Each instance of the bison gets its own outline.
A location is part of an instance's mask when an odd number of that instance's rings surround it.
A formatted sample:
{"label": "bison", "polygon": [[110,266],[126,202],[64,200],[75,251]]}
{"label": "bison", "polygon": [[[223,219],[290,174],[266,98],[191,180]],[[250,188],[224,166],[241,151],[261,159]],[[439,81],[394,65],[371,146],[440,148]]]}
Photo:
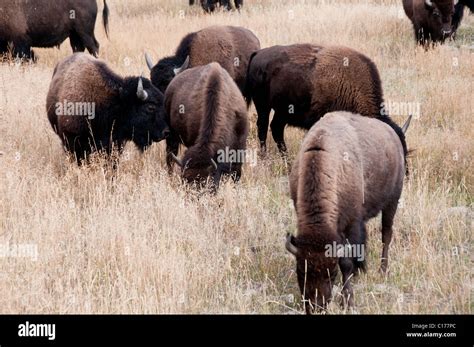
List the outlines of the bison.
{"label": "bison", "polygon": [[392,227],[402,189],[406,163],[404,144],[404,134],[408,128],[410,117],[402,129],[403,142],[395,128],[376,119],[341,111],[327,114],[310,129],[301,146],[290,175],[290,190],[297,216],[297,236],[287,234],[286,249],[296,257],[298,282],[303,298],[311,303],[306,308],[307,314],[312,313],[314,309],[323,310],[331,300],[332,289],[339,265],[342,275],[344,305],[353,306],[353,293],[350,281],[351,275],[356,275],[359,269],[365,269],[365,248],[366,232],[365,223],[382,211],[382,239],[383,245],[381,270],[385,273],[388,263],[388,250],[392,235]]}
{"label": "bison", "polygon": [[[211,187],[217,190],[222,174],[229,175],[236,181],[241,177],[242,160],[233,160],[239,156],[230,157],[223,154],[228,153],[240,154],[245,152],[248,129],[247,109],[245,101],[237,86],[227,71],[217,63],[212,63],[207,65],[191,68],[179,74],[170,84],[165,93],[165,105],[167,121],[170,126],[170,136],[166,139],[167,149],[167,164],[171,173],[173,160],[181,167],[181,175],[185,181],[201,186],[211,177]],[[181,159],[177,157],[180,142],[188,148]]]}
{"label": "bison", "polygon": [[212,62],[218,62],[230,75],[234,79],[241,91],[244,91],[248,64],[251,54],[260,49],[260,43],[257,37],[249,30],[241,27],[229,26],[212,26],[196,32],[191,33],[184,37],[178,47],[174,56],[167,57],[162,59],[154,66],[152,60],[147,54],[145,55],[147,64],[151,72],[151,79],[154,85],[164,93],[167,87],[176,74],[189,67],[193,67],[208,64]]}
{"label": "bison", "polygon": [[[55,1],[33,0],[0,0],[0,53],[5,53],[11,46],[13,55],[22,58],[35,60],[35,56],[30,47],[50,47],[59,46],[68,36],[74,52],[83,52],[86,48],[92,55],[97,56],[99,52],[99,44],[94,35],[94,30],[98,8],[95,0],[67,0]],[[103,23],[106,34],[108,35],[108,20],[109,12],[106,1],[104,0]]]}
{"label": "bison", "polygon": [[[232,10],[232,7],[231,0],[201,0],[201,4],[203,8],[206,12],[214,12],[217,7],[217,5],[219,5],[223,8],[227,10]],[[235,0],[235,5],[236,9],[240,10],[242,8],[243,4],[243,0]]]}
{"label": "bison", "polygon": [[383,112],[383,95],[380,78],[376,67],[372,61],[362,54],[347,47],[333,46],[320,46],[308,44],[297,44],[288,46],[275,46],[263,49],[253,54],[249,65],[245,95],[248,102],[253,100],[258,114],[257,127],[261,148],[265,152],[269,118],[271,108],[275,111],[271,125],[272,135],[281,153],[286,153],[286,145],[284,139],[284,129],[287,124],[293,126],[308,129],[325,114],[332,111],[349,111],[369,117],[375,117],[387,122],[391,121]]}
{"label": "bison", "polygon": [[452,19],[452,24],[453,30],[455,33],[461,23],[464,13],[464,7],[468,7],[471,13],[474,13],[474,1],[470,0],[459,0],[455,6],[454,13]]}
{"label": "bison", "polygon": [[104,62],[84,53],[77,53],[66,58],[56,66],[50,86],[47,98],[47,114],[52,127],[61,139],[66,150],[74,154],[79,164],[92,152],[96,150],[105,150],[108,155],[114,148],[121,151],[126,141],[133,140],[137,147],[142,151],[154,141],[159,141],[166,137],[169,131],[165,120],[163,104],[164,96],[148,79],[137,77],[128,77],[124,78],[114,73]]}
{"label": "bison", "polygon": [[454,34],[452,23],[452,19],[454,11],[454,5],[453,0],[403,0],[403,4],[404,10],[407,16],[412,22],[414,29],[416,39],[418,43],[427,47],[431,43],[442,43]]}

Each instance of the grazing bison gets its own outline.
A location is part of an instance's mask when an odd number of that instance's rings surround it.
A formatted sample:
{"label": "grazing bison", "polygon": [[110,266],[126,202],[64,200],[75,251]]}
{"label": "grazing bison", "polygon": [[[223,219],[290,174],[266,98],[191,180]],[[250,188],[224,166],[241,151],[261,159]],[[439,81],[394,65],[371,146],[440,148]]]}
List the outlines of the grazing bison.
{"label": "grazing bison", "polygon": [[382,115],[383,93],[377,68],[371,60],[362,54],[349,48],[336,46],[319,46],[307,44],[297,44],[288,46],[276,46],[263,49],[253,54],[249,66],[245,93],[248,103],[253,99],[258,115],[257,125],[259,138],[262,150],[266,150],[266,142],[269,120],[269,115],[272,108],[275,112],[271,124],[272,135],[279,149],[282,153],[286,152],[286,145],[284,139],[284,129],[287,124],[293,126],[308,129],[325,114],[332,111],[349,111],[369,117],[376,117],[390,123],[388,116]]}
{"label": "grazing bison", "polygon": [[[166,139],[167,147],[167,163],[171,172],[173,159],[181,166],[182,177],[188,182],[202,185],[209,177],[215,190],[218,186],[222,174],[231,175],[235,181],[240,178],[241,172],[242,160],[235,160],[245,151],[248,132],[248,122],[246,105],[242,95],[229,74],[217,62],[189,69],[179,74],[170,84],[165,94],[165,107],[170,127],[170,136]],[[180,142],[188,148],[181,159],[177,158]]]}
{"label": "grazing bison", "polygon": [[105,63],[84,53],[77,53],[65,59],[56,66],[47,98],[47,111],[49,120],[54,130],[58,134],[67,150],[74,153],[79,164],[94,150],[105,150],[109,155],[113,148],[121,150],[126,141],[133,140],[139,149],[143,150],[154,141],[161,141],[168,133],[168,129],[165,119],[163,105],[163,94],[146,79],[139,77],[130,77],[122,78],[109,69]]}
{"label": "grazing bison", "polygon": [[176,74],[189,67],[193,67],[208,64],[212,62],[218,62],[230,75],[234,79],[241,91],[244,91],[248,64],[251,54],[260,49],[260,43],[257,37],[249,30],[241,27],[227,26],[212,26],[196,32],[191,33],[184,37],[178,47],[174,56],[163,58],[154,66],[150,57],[146,55],[147,64],[151,71],[151,79],[154,85],[156,86],[164,93],[167,87]]}
{"label": "grazing bison", "polygon": [[[83,52],[86,47],[92,55],[97,56],[99,51],[99,44],[94,35],[95,22],[98,10],[96,0],[66,0],[56,1],[34,0],[0,0],[0,54],[6,52],[10,45],[13,50],[13,55],[21,58],[36,59],[30,47],[50,47],[59,46],[68,36],[74,52]],[[109,11],[105,0],[104,0],[103,21],[106,34],[108,34],[108,19]]]}
{"label": "grazing bison", "polygon": [[474,1],[472,0],[459,0],[455,6],[454,13],[452,19],[452,23],[453,31],[455,32],[458,28],[462,20],[464,13],[464,7],[468,7],[470,9],[471,13],[474,13]]}
{"label": "grazing bison", "polygon": [[[333,285],[337,272],[338,264],[341,271],[345,304],[353,306],[353,295],[349,277],[356,274],[358,269],[365,269],[365,223],[382,211],[382,238],[383,246],[381,270],[386,272],[388,262],[388,250],[392,235],[392,226],[403,184],[406,162],[404,143],[392,126],[378,120],[346,112],[334,112],[326,115],[311,128],[304,140],[293,166],[290,178],[290,189],[296,212],[298,229],[297,236],[287,235],[286,248],[296,257],[298,283],[304,299],[309,300],[310,305],[306,306],[306,312],[311,314],[314,308],[324,309],[331,299]],[[402,129],[404,133],[408,127],[410,118]]]}
{"label": "grazing bison", "polygon": [[[231,0],[201,0],[201,4],[204,10],[208,12],[214,12],[217,7],[217,5],[219,5],[225,9],[228,10],[232,10],[232,7]],[[243,5],[243,0],[235,0],[235,6],[239,11]],[[194,4],[194,0],[192,0]]]}
{"label": "grazing bison", "polygon": [[418,43],[426,46],[430,43],[441,43],[453,35],[452,19],[454,11],[454,5],[453,0],[403,0],[403,5],[406,15],[412,22],[414,29],[416,39]]}

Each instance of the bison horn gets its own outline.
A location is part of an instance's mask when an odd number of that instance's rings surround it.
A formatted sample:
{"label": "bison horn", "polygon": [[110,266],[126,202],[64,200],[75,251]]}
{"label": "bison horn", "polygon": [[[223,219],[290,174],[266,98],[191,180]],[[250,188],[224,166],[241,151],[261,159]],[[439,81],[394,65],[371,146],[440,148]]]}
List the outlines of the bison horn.
{"label": "bison horn", "polygon": [[144,89],[142,79],[140,76],[137,89],[137,96],[140,100],[144,101],[147,100],[148,96],[148,93]]}
{"label": "bison horn", "polygon": [[402,127],[402,131],[405,135],[406,133],[406,132],[410,124],[412,118],[412,114],[411,116],[410,114],[408,118]]}
{"label": "bison horn", "polygon": [[292,242],[293,236],[289,233],[287,233],[285,247],[286,245],[286,249],[295,256],[298,254],[298,249]]}
{"label": "bison horn", "polygon": [[150,71],[151,71],[154,66],[152,59],[148,53],[146,51],[145,53],[145,57],[146,63]]}
{"label": "bison horn", "polygon": [[189,54],[186,59],[182,65],[182,66],[173,70],[175,75],[177,75],[185,70],[189,67],[190,59]]}
{"label": "bison horn", "polygon": [[211,158],[211,162],[215,170],[219,169],[218,168],[218,166],[214,159]]}
{"label": "bison horn", "polygon": [[177,156],[172,153],[171,152],[172,159],[181,167],[183,167],[183,163],[182,162]]}
{"label": "bison horn", "polygon": [[431,0],[425,0],[425,4],[429,7],[433,7],[433,4]]}

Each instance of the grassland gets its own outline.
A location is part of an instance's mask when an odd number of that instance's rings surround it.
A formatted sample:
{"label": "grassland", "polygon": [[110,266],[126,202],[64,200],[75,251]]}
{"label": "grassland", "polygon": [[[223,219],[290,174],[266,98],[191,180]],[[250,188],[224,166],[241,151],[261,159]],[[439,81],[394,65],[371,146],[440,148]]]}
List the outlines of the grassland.
{"label": "grassland", "polygon": [[[293,258],[284,248],[285,232],[295,232],[295,216],[288,190],[288,165],[278,156],[273,141],[269,141],[269,155],[254,166],[245,165],[242,181],[237,185],[225,182],[216,196],[199,196],[181,185],[178,179],[167,175],[164,163],[164,143],[156,144],[142,156],[128,144],[114,180],[104,168],[103,159],[98,158],[88,167],[79,167],[68,160],[46,118],[45,101],[54,65],[72,52],[67,41],[59,49],[36,49],[40,61],[36,65],[0,64],[0,245],[33,245],[37,250],[37,257],[0,256],[0,313],[303,313]],[[389,275],[385,277],[378,272],[381,251],[380,218],[369,223],[368,272],[355,280],[355,309],[346,312],[333,302],[328,309],[332,313],[472,313],[473,189],[474,111],[474,16],[467,14],[455,41],[428,51],[415,47],[411,24],[404,14],[400,1],[360,1],[248,0],[242,12],[203,14],[199,7],[189,8],[186,0],[108,0],[111,11],[110,41],[106,39],[100,19],[95,32],[101,44],[100,56],[115,70],[124,75],[136,75],[148,71],[142,54],[147,50],[155,59],[171,54],[184,34],[214,24],[242,25],[255,32],[264,47],[299,42],[346,45],[361,51],[372,59],[380,70],[386,101],[417,103],[421,111],[412,123],[407,139],[410,148],[415,150],[409,161],[411,172],[405,186],[396,220]],[[285,132],[291,160],[298,151],[304,132],[290,128]],[[257,150],[254,107],[250,109],[251,129],[249,147]],[[407,114],[391,114],[398,123],[403,123]]]}

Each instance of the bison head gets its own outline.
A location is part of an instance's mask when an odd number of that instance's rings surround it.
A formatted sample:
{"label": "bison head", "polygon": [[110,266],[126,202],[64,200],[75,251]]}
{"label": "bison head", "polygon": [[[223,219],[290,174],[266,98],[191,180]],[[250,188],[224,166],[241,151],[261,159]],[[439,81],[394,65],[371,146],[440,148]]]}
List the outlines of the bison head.
{"label": "bison head", "polygon": [[124,86],[120,90],[120,96],[122,107],[125,110],[124,115],[124,125],[123,134],[125,138],[132,139],[139,149],[143,150],[154,142],[162,141],[169,133],[169,129],[165,119],[165,114],[163,106],[163,95],[158,89],[153,86],[149,80],[141,77],[135,77],[126,79]]}
{"label": "bison head", "polygon": [[286,241],[286,249],[296,257],[296,269],[299,287],[305,303],[306,313],[310,314],[316,311],[325,310],[332,297],[332,287],[337,273],[338,257],[330,257],[326,255],[326,251],[315,248],[314,243],[301,237],[297,238],[288,233]]}
{"label": "bison head", "polygon": [[453,0],[425,0],[424,5],[427,12],[428,20],[428,25],[430,29],[432,37],[430,38],[434,41],[443,41],[447,38],[451,36],[453,32],[452,27],[452,20],[454,9]]}
{"label": "bison head", "polygon": [[161,59],[154,67],[153,62],[150,56],[145,53],[145,57],[147,65],[151,72],[151,80],[154,85],[163,93],[165,93],[166,89],[174,77],[189,67],[190,62],[190,58],[188,55],[185,60],[182,64],[176,64],[176,57],[169,57]]}
{"label": "bison head", "polygon": [[188,151],[185,155],[182,160],[173,155],[172,154],[173,159],[181,168],[181,175],[184,181],[190,184],[194,184],[199,187],[204,187],[209,183],[211,187],[215,190],[218,188],[222,172],[218,164],[209,156],[198,156],[194,155]]}

